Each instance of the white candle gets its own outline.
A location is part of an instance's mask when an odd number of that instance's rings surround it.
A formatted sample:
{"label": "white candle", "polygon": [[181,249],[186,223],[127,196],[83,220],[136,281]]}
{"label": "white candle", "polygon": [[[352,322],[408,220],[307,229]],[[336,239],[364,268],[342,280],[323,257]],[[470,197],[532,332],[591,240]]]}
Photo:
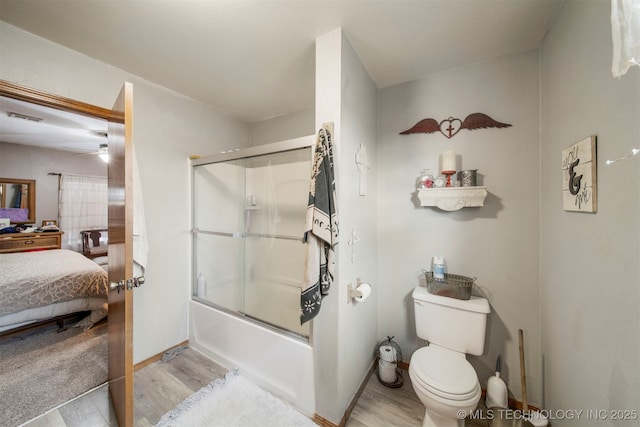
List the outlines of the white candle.
{"label": "white candle", "polygon": [[456,156],[455,152],[450,150],[451,151],[445,151],[442,155],[442,171],[455,171],[456,169]]}

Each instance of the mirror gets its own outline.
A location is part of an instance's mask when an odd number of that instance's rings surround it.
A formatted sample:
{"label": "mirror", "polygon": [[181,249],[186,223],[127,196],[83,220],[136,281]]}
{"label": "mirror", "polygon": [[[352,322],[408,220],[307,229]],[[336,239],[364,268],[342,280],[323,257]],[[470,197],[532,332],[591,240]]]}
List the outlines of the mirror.
{"label": "mirror", "polygon": [[12,224],[36,223],[36,184],[35,180],[29,180],[5,178],[0,178],[0,218],[9,218]]}

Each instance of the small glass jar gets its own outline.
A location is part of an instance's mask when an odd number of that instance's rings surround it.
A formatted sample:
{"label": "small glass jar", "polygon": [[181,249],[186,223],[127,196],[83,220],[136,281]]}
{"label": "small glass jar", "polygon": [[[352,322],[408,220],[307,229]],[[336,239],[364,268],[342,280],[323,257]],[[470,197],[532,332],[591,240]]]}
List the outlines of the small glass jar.
{"label": "small glass jar", "polygon": [[441,188],[445,186],[446,184],[446,177],[443,175],[437,175],[439,176],[435,177],[433,187],[436,188]]}
{"label": "small glass jar", "polygon": [[434,179],[432,174],[431,176],[429,169],[423,169],[419,177],[416,181],[416,187],[418,190],[422,189],[431,188],[433,187]]}

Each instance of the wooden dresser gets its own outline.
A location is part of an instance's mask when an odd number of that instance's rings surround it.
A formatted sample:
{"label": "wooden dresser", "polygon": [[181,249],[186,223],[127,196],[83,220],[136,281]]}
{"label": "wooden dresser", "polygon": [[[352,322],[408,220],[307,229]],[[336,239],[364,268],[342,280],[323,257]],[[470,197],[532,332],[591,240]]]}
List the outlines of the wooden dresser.
{"label": "wooden dresser", "polygon": [[31,250],[54,249],[60,249],[63,232],[42,232],[38,233],[30,233],[0,234],[0,253],[8,253],[21,252]]}

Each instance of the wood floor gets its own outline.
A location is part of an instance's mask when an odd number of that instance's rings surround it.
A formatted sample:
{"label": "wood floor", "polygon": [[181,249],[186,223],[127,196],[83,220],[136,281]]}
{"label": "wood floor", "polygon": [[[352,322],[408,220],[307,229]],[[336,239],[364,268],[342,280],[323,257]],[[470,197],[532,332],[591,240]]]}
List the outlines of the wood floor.
{"label": "wood floor", "polygon": [[[135,372],[134,381],[134,422],[136,427],[154,426],[165,413],[171,410],[186,398],[215,379],[224,377],[227,370],[196,351],[190,348],[166,362],[157,361]],[[111,406],[107,386],[105,385],[71,402],[28,423],[27,427],[118,427],[115,414]]]}
{"label": "wood floor", "polygon": [[[425,409],[414,391],[407,371],[403,371],[403,385],[399,388],[390,388],[382,385],[375,374],[371,375],[356,405],[347,422],[345,427],[421,427]],[[488,426],[488,422],[474,420],[467,418],[465,423],[467,427]]]}
{"label": "wood floor", "polygon": [[[215,379],[224,377],[227,370],[196,351],[190,348],[166,362],[157,361],[135,372],[135,427],[153,426],[158,422],[163,414],[169,411],[190,395]],[[371,376],[345,427],[421,427],[424,409],[414,392],[408,375],[405,370],[403,386],[399,388],[389,388],[381,385],[375,374]],[[67,404],[28,423],[27,427],[117,427],[115,416],[110,404],[107,387],[103,386]],[[488,424],[480,424],[467,420],[467,426],[484,426]]]}

